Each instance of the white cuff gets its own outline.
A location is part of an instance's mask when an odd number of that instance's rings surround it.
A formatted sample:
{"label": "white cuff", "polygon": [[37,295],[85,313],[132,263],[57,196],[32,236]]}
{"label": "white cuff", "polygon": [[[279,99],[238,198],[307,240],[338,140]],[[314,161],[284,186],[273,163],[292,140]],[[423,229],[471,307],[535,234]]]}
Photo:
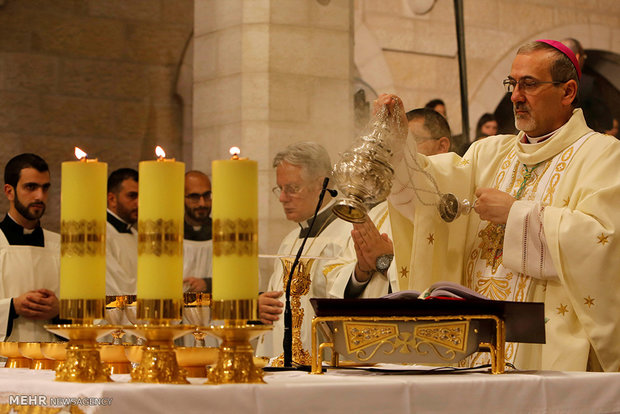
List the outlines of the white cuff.
{"label": "white cuff", "polygon": [[559,280],[557,272],[550,256],[543,225],[544,207],[539,202],[518,200],[512,204],[506,225],[503,249],[503,263],[505,267],[534,278],[545,280]]}

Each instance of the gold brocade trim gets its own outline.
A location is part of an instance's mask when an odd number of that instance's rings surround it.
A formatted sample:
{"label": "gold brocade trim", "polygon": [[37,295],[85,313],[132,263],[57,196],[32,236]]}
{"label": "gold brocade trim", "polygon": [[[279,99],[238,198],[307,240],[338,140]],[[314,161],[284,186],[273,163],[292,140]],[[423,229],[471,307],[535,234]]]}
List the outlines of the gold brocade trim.
{"label": "gold brocade trim", "polygon": [[182,318],[183,299],[145,299],[137,298],[137,319],[165,325],[170,322],[176,320],[181,320]]}
{"label": "gold brocade trim", "polygon": [[467,336],[469,328],[469,321],[460,322],[437,324],[431,324],[416,326],[414,332],[414,337],[432,342],[451,349],[461,352],[465,351],[467,343]]}
{"label": "gold brocade trim", "polygon": [[181,256],[183,249],[183,231],[182,222],[174,220],[168,220],[159,219],[155,220],[140,220],[138,223],[138,255],[149,254],[157,256],[167,255],[168,256]]}
{"label": "gold brocade trim", "polygon": [[337,264],[332,264],[324,267],[322,272],[323,274],[323,276],[327,277],[328,274],[338,267],[342,266],[345,264],[343,263],[335,263]]}
{"label": "gold brocade trim", "polygon": [[503,247],[505,232],[505,225],[499,224],[489,223],[485,228],[478,233],[481,242],[478,246],[481,252],[480,258],[486,260],[486,266],[491,268],[491,273],[495,274],[498,268],[503,262],[502,255],[503,257]]}
{"label": "gold brocade trim", "polygon": [[359,323],[361,322],[344,322],[343,326],[345,333],[345,339],[348,353],[351,353],[358,350],[386,340],[392,338],[396,337],[399,333],[397,324]]}
{"label": "gold brocade trim", "polygon": [[61,220],[61,256],[105,256],[105,221],[89,220],[71,221]]}
{"label": "gold brocade trim", "polygon": [[59,317],[62,319],[69,319],[76,323],[91,323],[95,319],[104,319],[105,300],[104,298],[100,299],[63,299],[61,298],[59,302]]}
{"label": "gold brocade trim", "polygon": [[213,221],[213,254],[216,256],[224,256],[237,254],[243,256],[243,255],[252,256],[258,253],[258,224],[256,219],[238,219],[234,220],[228,219],[217,219]]}

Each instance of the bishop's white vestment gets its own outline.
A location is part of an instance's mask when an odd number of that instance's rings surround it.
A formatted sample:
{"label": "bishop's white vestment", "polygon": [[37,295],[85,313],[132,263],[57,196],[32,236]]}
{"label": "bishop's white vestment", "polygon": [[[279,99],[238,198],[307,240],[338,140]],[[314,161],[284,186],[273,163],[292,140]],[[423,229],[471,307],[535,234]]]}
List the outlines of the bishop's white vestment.
{"label": "bishop's white vestment", "polygon": [[[440,219],[435,207],[423,206],[411,189],[411,181],[418,188],[433,189],[424,175],[413,170],[413,155],[407,151],[395,165],[397,179],[389,199],[397,214],[391,216],[393,228],[409,229],[395,236],[397,265],[407,268],[408,276],[401,280],[401,288],[411,288],[411,281],[447,279],[461,283],[494,300],[544,302],[546,322],[546,345],[507,343],[506,358],[520,369],[573,370],[600,369],[617,372],[620,365],[620,240],[615,236],[620,227],[620,179],[616,171],[620,161],[620,141],[611,136],[595,133],[585,124],[581,109],[576,109],[569,121],[547,140],[534,144],[524,143],[524,134],[491,137],[474,143],[463,158],[451,153],[432,157],[416,156],[423,168],[433,176],[442,192],[452,192],[460,199],[473,201],[476,188],[491,187],[516,195],[523,186],[520,195],[511,208],[507,224],[503,226],[483,222],[475,212],[447,224]],[[477,355],[473,364],[484,362],[484,357]]]}

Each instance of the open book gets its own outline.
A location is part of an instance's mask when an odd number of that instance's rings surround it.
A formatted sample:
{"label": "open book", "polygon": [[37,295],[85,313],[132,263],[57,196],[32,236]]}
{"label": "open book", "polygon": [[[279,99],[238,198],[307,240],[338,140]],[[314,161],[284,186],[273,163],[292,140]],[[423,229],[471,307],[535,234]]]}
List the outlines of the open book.
{"label": "open book", "polygon": [[466,287],[453,282],[441,281],[432,285],[423,292],[408,290],[391,293],[382,297],[382,298],[395,299],[430,299],[439,298],[462,299],[481,299],[486,300],[488,298]]}

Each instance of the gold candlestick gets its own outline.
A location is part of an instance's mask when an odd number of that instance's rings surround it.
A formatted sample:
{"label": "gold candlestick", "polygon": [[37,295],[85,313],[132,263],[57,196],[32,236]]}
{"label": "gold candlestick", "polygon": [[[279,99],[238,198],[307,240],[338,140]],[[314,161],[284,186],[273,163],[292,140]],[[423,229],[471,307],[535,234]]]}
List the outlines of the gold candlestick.
{"label": "gold candlestick", "polygon": [[272,329],[272,325],[248,325],[247,320],[257,320],[257,300],[223,300],[212,303],[213,319],[218,320],[224,320],[224,325],[205,327],[201,329],[223,340],[219,349],[219,358],[217,364],[207,372],[208,384],[251,383],[265,383],[262,370],[254,365],[253,349],[250,343],[251,339]]}

